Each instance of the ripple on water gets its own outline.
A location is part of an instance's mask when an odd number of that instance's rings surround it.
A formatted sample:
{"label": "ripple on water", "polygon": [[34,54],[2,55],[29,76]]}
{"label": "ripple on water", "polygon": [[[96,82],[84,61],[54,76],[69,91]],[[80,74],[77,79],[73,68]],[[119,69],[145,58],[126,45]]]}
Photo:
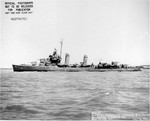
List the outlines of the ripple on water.
{"label": "ripple on water", "polygon": [[149,93],[149,88],[147,84],[149,83],[148,76],[147,72],[119,72],[88,73],[84,72],[80,73],[74,73],[72,72],[68,73],[40,72],[27,72],[15,73],[11,71],[3,71],[2,76],[1,87],[1,93],[0,97],[2,100],[0,104],[0,118],[3,119],[15,119],[13,120],[20,119],[30,120],[34,119],[41,120],[39,119],[68,120],[82,120],[91,119],[91,112],[99,111],[105,114],[134,113],[138,113],[142,112],[149,113],[149,99],[148,101]]}
{"label": "ripple on water", "polygon": [[40,113],[38,111],[31,109],[29,109],[25,107],[22,105],[9,105],[11,106],[6,106],[3,111],[5,112],[9,111],[16,112],[20,112],[33,114]]}

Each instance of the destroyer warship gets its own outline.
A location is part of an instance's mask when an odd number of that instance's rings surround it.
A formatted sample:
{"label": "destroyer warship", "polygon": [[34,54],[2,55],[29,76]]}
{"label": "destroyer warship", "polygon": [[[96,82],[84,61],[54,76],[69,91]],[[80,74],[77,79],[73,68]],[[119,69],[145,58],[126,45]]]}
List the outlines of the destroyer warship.
{"label": "destroyer warship", "polygon": [[58,55],[56,48],[51,56],[50,54],[48,58],[44,58],[40,59],[40,63],[38,65],[36,61],[31,62],[31,65],[24,64],[18,65],[11,65],[13,66],[13,70],[18,72],[29,71],[54,71],[71,72],[80,72],[84,71],[93,72],[97,72],[114,71],[120,71],[118,72],[125,71],[141,71],[141,69],[139,68],[133,67],[129,67],[125,64],[122,64],[118,65],[118,62],[113,62],[110,64],[106,63],[102,63],[100,62],[96,65],[93,64],[93,63],[90,65],[87,64],[88,56],[86,55],[84,55],[83,60],[84,61],[79,63],[81,64],[69,64],[70,55],[67,52],[65,55],[65,63],[63,64],[61,63],[62,57],[61,58],[62,52],[62,46],[63,42],[61,40],[61,44],[60,55]]}

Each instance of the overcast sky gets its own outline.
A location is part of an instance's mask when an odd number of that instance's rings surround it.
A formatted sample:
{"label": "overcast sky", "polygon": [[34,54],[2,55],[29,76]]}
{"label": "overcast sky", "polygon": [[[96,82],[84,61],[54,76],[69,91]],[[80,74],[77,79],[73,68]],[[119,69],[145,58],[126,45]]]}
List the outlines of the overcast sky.
{"label": "overcast sky", "polygon": [[[40,58],[47,58],[53,51],[55,47],[60,51],[60,39],[63,39],[63,58],[62,63],[64,63],[64,59],[65,53],[70,53],[70,63],[80,63],[83,59],[84,54],[88,55],[88,64],[92,63],[97,64],[102,58],[102,62],[106,62],[117,61],[120,63],[124,63],[132,65],[150,64],[149,51],[150,53],[149,46],[148,38],[149,34],[148,32],[149,26],[149,0],[29,0],[34,2],[33,14],[29,15],[9,15],[5,14],[5,7],[2,8],[2,45],[1,47],[2,51],[1,67],[11,67],[12,64],[17,64],[28,63],[32,61],[36,60]],[[18,20],[14,21],[9,18],[13,17],[27,17],[27,20]],[[4,7],[4,2],[9,0],[2,0],[2,4]]]}

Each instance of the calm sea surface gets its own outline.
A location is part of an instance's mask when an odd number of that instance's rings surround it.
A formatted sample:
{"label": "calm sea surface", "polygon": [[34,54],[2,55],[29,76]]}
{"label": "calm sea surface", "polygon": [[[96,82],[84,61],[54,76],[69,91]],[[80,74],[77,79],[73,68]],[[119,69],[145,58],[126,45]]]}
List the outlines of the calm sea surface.
{"label": "calm sea surface", "polygon": [[99,118],[101,113],[103,118],[122,119],[148,119],[149,109],[149,69],[142,70],[141,72],[14,72],[10,69],[2,69],[1,72],[0,112],[0,119],[13,119],[11,120],[20,119],[37,119],[70,120],[89,120],[94,118],[92,117]]}

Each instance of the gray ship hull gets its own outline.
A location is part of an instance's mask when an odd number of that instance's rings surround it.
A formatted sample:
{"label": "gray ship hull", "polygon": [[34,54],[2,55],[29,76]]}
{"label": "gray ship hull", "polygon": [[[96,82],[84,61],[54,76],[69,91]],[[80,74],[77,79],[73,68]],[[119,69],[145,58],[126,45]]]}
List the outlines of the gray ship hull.
{"label": "gray ship hull", "polygon": [[70,67],[66,67],[50,66],[38,66],[22,65],[11,65],[13,66],[13,70],[16,72],[31,71],[54,71],[69,72],[80,72],[84,71],[93,72],[98,72],[113,71],[119,71],[117,72],[126,71],[141,71],[141,69],[139,68],[124,68],[110,69],[112,68],[108,69],[110,68],[106,69],[96,69],[91,67],[85,68],[78,67],[74,68]]}

